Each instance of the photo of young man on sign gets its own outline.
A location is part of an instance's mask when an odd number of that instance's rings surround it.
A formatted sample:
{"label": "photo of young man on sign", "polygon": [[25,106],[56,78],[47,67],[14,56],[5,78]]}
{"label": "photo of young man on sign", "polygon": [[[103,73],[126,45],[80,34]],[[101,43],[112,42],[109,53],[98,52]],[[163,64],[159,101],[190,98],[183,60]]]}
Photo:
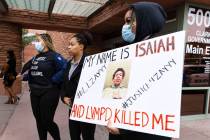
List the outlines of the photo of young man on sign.
{"label": "photo of young man on sign", "polygon": [[118,99],[122,99],[125,95],[127,91],[127,88],[126,88],[121,84],[124,79],[125,73],[124,69],[122,68],[118,68],[114,73],[112,79],[113,84],[109,87],[104,89],[103,93],[103,97],[105,98]]}
{"label": "photo of young man on sign", "polygon": [[117,63],[111,63],[108,68],[107,74],[102,97],[106,99],[123,99],[127,94],[129,74],[130,69],[130,65],[128,63],[123,65],[118,63],[118,65],[115,64]]}

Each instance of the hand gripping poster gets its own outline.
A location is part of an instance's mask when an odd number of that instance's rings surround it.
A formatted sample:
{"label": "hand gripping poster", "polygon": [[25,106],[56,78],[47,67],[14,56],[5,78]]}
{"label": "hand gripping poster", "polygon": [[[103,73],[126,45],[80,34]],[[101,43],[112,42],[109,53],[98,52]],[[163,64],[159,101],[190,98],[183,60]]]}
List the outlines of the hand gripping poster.
{"label": "hand gripping poster", "polygon": [[141,132],[177,138],[179,137],[180,125],[180,117],[181,97],[183,72],[185,45],[185,31],[174,33],[158,37],[119,48],[89,56],[86,57],[84,63],[79,83],[70,115],[70,119],[107,126],[107,122],[111,122],[114,127]]}

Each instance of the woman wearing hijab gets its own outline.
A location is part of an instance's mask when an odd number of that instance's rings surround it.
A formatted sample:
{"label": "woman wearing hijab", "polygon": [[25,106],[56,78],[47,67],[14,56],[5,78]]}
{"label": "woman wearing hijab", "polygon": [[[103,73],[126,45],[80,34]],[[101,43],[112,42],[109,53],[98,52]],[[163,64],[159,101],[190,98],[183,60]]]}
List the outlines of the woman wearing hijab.
{"label": "woman wearing hijab", "polygon": [[[122,28],[122,35],[123,39],[125,42],[125,44],[130,44],[142,41],[151,38],[162,29],[165,23],[166,18],[166,14],[164,10],[159,4],[151,2],[139,2],[134,4],[130,5],[130,9],[126,12],[125,17],[125,23]],[[109,123],[108,126],[108,131],[111,133],[109,137],[109,140],[157,140],[171,140],[171,138],[155,135],[138,132],[131,131],[127,130],[119,129],[111,127],[111,123]]]}

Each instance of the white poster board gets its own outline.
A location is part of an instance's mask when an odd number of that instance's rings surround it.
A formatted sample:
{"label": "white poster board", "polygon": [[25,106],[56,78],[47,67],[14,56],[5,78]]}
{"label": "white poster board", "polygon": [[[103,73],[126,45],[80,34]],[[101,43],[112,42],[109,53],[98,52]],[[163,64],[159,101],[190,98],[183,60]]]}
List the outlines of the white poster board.
{"label": "white poster board", "polygon": [[[184,55],[185,31],[178,32],[155,38],[116,49],[86,57],[84,63],[80,79],[70,117],[71,119],[90,123],[92,123],[106,126],[109,119],[115,127],[136,131],[159,135],[177,138],[179,137],[180,125],[180,116],[181,100],[182,82]],[[124,78],[121,74],[121,80],[114,77],[115,71],[119,68],[124,70]],[[121,82],[120,86],[113,86],[115,85],[119,85]]]}

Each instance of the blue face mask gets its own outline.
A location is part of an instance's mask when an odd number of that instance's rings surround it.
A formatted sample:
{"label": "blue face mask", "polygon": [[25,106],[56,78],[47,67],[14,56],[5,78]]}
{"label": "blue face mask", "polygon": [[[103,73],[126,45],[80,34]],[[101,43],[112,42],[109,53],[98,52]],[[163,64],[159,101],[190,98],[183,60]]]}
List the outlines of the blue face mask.
{"label": "blue face mask", "polygon": [[42,52],[44,50],[44,46],[40,43],[42,42],[35,42],[34,45],[35,45],[35,49],[39,52]]}
{"label": "blue face mask", "polygon": [[122,28],[122,38],[127,42],[132,43],[133,42],[135,38],[135,34],[131,31],[131,25],[125,24]]}

